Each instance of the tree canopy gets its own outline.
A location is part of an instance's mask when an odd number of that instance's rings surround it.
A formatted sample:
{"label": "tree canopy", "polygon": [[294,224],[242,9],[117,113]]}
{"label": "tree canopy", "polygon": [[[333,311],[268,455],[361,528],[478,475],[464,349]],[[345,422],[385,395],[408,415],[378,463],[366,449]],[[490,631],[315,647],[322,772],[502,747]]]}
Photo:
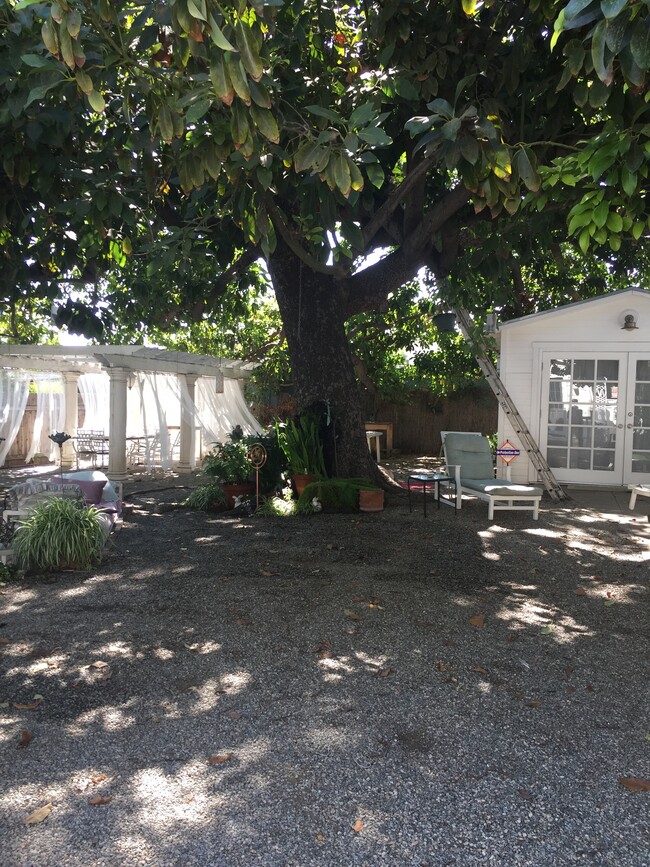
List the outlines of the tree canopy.
{"label": "tree canopy", "polygon": [[[648,6],[643,0],[573,0],[569,3],[383,0],[341,3],[330,0],[115,2],[109,0],[3,1],[2,14],[0,138],[5,176],[0,203],[4,296],[8,307],[25,298],[52,299],[63,286],[84,286],[95,322],[102,317],[102,278],[111,270],[129,293],[113,293],[109,311],[166,326],[182,315],[200,321],[230,291],[239,292],[261,278],[250,272],[261,255],[266,259],[280,308],[301,404],[327,401],[341,422],[340,464],[354,471],[364,459],[359,412],[351,398],[353,361],[343,324],[351,315],[386,309],[390,296],[426,266],[440,288],[465,295],[481,283],[490,294],[505,283],[516,288],[540,245],[561,255],[566,236],[575,236],[582,251],[607,243],[607,256],[644,249],[648,236],[647,183],[650,132],[647,114]],[[375,251],[379,260],[360,271],[358,263]]]}

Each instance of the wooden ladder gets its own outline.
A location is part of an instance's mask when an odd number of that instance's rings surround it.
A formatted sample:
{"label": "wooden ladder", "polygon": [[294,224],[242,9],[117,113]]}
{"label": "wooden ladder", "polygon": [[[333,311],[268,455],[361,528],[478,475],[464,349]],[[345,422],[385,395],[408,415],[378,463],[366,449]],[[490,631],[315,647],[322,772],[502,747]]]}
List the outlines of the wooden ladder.
{"label": "wooden ladder", "polygon": [[567,498],[567,494],[555,477],[546,460],[499,376],[496,367],[489,356],[487,344],[482,334],[478,334],[468,311],[463,308],[455,308],[454,311],[462,334],[473,349],[476,359],[484,375],[523,446],[551,498],[557,502]]}

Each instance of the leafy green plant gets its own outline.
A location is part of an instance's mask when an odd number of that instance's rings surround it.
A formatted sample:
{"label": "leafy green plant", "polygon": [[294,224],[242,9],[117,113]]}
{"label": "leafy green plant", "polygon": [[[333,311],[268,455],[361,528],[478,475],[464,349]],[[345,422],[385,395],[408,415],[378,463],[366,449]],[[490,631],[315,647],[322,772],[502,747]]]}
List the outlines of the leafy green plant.
{"label": "leafy green plant", "polygon": [[184,501],[182,505],[194,509],[208,511],[214,510],[226,505],[226,496],[221,486],[215,483],[202,485],[194,489]]}
{"label": "leafy green plant", "polygon": [[222,483],[231,483],[240,484],[250,480],[252,469],[247,453],[249,448],[244,441],[239,439],[233,440],[231,436],[231,441],[226,443],[215,443],[211,451],[205,455],[203,462],[203,471]]}
{"label": "leafy green plant", "polygon": [[266,461],[259,471],[260,493],[269,494],[282,486],[286,469],[286,457],[280,446],[275,428],[272,428],[264,434],[246,436],[244,440],[248,448],[257,443],[261,444],[266,452]]}
{"label": "leafy green plant", "polygon": [[277,440],[286,458],[289,472],[293,473],[312,474],[324,479],[327,475],[325,468],[322,442],[320,436],[320,421],[317,414],[309,412],[301,414],[295,421],[289,421],[283,424],[276,422],[276,428]]}
{"label": "leafy green plant", "polygon": [[295,500],[291,499],[287,499],[280,496],[269,497],[261,503],[255,514],[256,516],[265,517],[287,517],[295,515],[297,510],[297,504]]}
{"label": "leafy green plant", "polygon": [[[308,485],[298,499],[297,506],[297,512],[304,514],[310,514],[316,511],[333,512],[354,512],[358,511],[359,490],[376,490],[377,486],[367,479],[359,478],[336,478],[316,481]],[[315,509],[313,505],[314,498],[320,505],[320,509]]]}
{"label": "leafy green plant", "polygon": [[69,568],[74,569],[84,569],[100,561],[104,538],[104,533],[99,510],[94,506],[82,506],[72,500],[61,498],[53,498],[39,505],[19,526],[13,539],[13,548],[17,564],[20,568],[41,570]]}

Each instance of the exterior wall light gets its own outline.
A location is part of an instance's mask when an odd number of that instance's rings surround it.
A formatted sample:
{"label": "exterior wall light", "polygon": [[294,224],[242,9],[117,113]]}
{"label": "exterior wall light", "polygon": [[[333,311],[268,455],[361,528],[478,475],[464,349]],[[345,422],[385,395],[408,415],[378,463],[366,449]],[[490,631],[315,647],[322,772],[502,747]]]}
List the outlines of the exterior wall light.
{"label": "exterior wall light", "polygon": [[621,330],[631,331],[633,330],[637,330],[638,328],[634,314],[629,314],[625,315],[624,319],[624,323]]}

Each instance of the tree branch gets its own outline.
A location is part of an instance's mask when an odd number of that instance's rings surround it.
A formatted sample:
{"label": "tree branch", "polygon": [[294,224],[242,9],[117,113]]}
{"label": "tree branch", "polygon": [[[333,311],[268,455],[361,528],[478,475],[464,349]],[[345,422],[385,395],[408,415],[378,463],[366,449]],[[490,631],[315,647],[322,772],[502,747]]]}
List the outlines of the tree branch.
{"label": "tree branch", "polygon": [[301,260],[314,272],[337,278],[345,277],[347,272],[339,266],[329,266],[322,263],[306,250],[302,246],[287,224],[281,211],[269,196],[266,200],[267,207],[273,223],[275,227],[287,245],[297,257]]}
{"label": "tree branch", "polygon": [[364,249],[369,245],[379,230],[383,227],[406,196],[423,181],[428,170],[437,161],[433,156],[423,159],[407,176],[392,192],[387,199],[363,229]]}
{"label": "tree branch", "polygon": [[246,248],[236,261],[231,264],[219,277],[213,284],[211,288],[206,294],[193,308],[191,314],[194,321],[199,321],[205,311],[206,307],[213,302],[227,291],[232,280],[241,275],[256,259],[260,258],[262,254],[260,250],[257,246],[252,245]]}

